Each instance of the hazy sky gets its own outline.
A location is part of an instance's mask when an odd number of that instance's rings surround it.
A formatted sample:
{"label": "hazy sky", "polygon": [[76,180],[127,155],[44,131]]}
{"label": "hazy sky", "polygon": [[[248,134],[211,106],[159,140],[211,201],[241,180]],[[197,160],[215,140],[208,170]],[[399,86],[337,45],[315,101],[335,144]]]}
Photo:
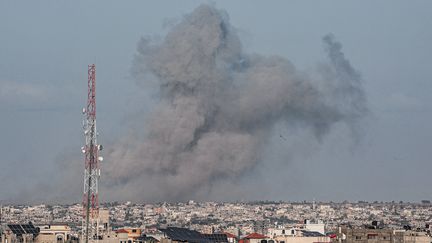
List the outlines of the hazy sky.
{"label": "hazy sky", "polygon": [[[255,170],[232,186],[232,198],[221,199],[318,200],[398,200],[415,201],[431,198],[430,177],[432,169],[431,150],[432,128],[432,47],[432,1],[240,1],[218,1],[215,6],[228,12],[231,24],[235,26],[247,52],[282,56],[290,60],[299,70],[309,70],[325,60],[321,37],[332,32],[342,44],[346,56],[363,77],[371,114],[364,124],[362,138],[357,142],[346,136],[343,128],[337,129],[319,144],[279,125],[266,151],[265,160]],[[81,108],[86,104],[87,65],[95,61],[97,70],[97,102],[99,141],[108,146],[126,132],[136,116],[146,115],[158,100],[157,88],[139,87],[130,75],[130,69],[140,36],[156,35],[162,38],[170,26],[205,1],[4,1],[0,2],[0,200],[41,200],[37,197],[50,181],[59,181],[59,171],[84,169],[83,156],[79,153],[83,142]],[[280,138],[279,134],[299,139],[291,139],[289,143]],[[76,177],[76,185],[81,189],[82,177]],[[217,192],[207,199],[218,200]]]}

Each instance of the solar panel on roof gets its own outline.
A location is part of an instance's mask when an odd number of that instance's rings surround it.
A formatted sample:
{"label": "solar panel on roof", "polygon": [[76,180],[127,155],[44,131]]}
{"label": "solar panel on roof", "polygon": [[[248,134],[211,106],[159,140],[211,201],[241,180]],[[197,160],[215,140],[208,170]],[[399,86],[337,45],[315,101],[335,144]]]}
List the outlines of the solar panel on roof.
{"label": "solar panel on roof", "polygon": [[11,230],[14,233],[12,234],[20,235],[25,234],[25,232],[20,225],[10,224],[12,225],[8,225],[8,226]]}
{"label": "solar panel on roof", "polygon": [[39,232],[39,230],[31,224],[22,224],[24,225],[16,224],[10,224],[8,226],[14,234],[18,235],[27,234],[38,234]]}
{"label": "solar panel on roof", "polygon": [[15,225],[14,228],[15,226],[15,230],[21,234],[24,234],[25,233],[24,229],[22,229],[21,225]]}
{"label": "solar panel on roof", "polygon": [[220,243],[224,243],[228,242],[226,234],[203,234],[204,237],[212,241],[213,242]]}
{"label": "solar panel on roof", "polygon": [[303,231],[303,236],[311,237],[324,236],[324,235],[318,232],[314,231],[307,231],[303,230],[302,233]]}
{"label": "solar panel on roof", "polygon": [[200,233],[196,231],[183,228],[171,227],[166,228],[168,229],[159,229],[166,234],[169,239],[176,241],[186,241],[192,243],[209,243],[214,242],[206,238]]}
{"label": "solar panel on roof", "polygon": [[38,229],[31,224],[24,224],[26,225],[21,225],[23,229],[24,229],[27,234],[37,234],[39,233]]}

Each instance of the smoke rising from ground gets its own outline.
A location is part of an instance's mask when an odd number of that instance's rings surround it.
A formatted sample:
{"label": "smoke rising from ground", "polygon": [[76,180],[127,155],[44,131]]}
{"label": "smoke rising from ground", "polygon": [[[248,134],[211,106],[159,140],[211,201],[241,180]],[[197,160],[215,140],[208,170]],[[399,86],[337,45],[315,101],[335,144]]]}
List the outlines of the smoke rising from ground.
{"label": "smoke rising from ground", "polygon": [[138,52],[134,60],[133,73],[138,82],[151,82],[157,80],[160,90],[160,102],[151,114],[133,134],[123,138],[105,154],[108,162],[102,167],[105,193],[109,199],[162,200],[184,200],[208,193],[216,182],[235,180],[254,169],[262,159],[261,155],[276,124],[283,122],[287,126],[299,126],[312,131],[320,141],[329,131],[335,123],[345,123],[355,134],[356,124],[367,113],[366,100],[359,75],[342,53],[342,46],[329,34],[322,39],[329,58],[329,64],[320,66],[320,78],[313,80],[309,74],[301,72],[287,59],[276,56],[263,56],[244,52],[239,38],[231,25],[227,14],[208,5],[201,5],[172,28],[163,40],[158,42],[143,38],[138,45]]}

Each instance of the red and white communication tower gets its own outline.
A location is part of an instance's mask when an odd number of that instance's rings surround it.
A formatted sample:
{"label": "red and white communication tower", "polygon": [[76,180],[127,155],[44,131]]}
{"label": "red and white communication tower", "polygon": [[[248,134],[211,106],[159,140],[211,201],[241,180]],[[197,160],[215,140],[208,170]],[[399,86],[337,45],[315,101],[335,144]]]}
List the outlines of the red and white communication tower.
{"label": "red and white communication tower", "polygon": [[95,64],[88,65],[88,94],[87,107],[82,109],[85,117],[83,122],[83,126],[85,138],[85,146],[81,148],[85,156],[84,186],[83,197],[83,211],[82,234],[82,242],[88,243],[89,242],[96,242],[99,238],[99,234],[98,230],[99,226],[99,209],[98,186],[100,175],[100,171],[99,162],[103,160],[103,158],[97,154],[102,150],[102,146],[97,144],[97,137],[98,135],[96,127],[96,89],[95,68]]}

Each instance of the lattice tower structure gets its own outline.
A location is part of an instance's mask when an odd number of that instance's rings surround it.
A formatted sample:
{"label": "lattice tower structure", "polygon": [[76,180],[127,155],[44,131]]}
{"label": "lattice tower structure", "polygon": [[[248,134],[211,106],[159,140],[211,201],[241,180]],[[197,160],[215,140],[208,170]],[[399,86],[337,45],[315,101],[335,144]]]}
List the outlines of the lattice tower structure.
{"label": "lattice tower structure", "polygon": [[97,242],[99,239],[99,190],[98,186],[100,177],[100,171],[99,162],[104,159],[98,155],[99,151],[102,150],[102,146],[97,144],[97,137],[98,135],[96,125],[96,71],[95,64],[88,65],[88,93],[87,106],[83,110],[84,117],[83,124],[85,139],[85,146],[81,148],[85,156],[84,184],[83,195],[83,210],[82,233],[82,242],[88,243],[89,242]]}

